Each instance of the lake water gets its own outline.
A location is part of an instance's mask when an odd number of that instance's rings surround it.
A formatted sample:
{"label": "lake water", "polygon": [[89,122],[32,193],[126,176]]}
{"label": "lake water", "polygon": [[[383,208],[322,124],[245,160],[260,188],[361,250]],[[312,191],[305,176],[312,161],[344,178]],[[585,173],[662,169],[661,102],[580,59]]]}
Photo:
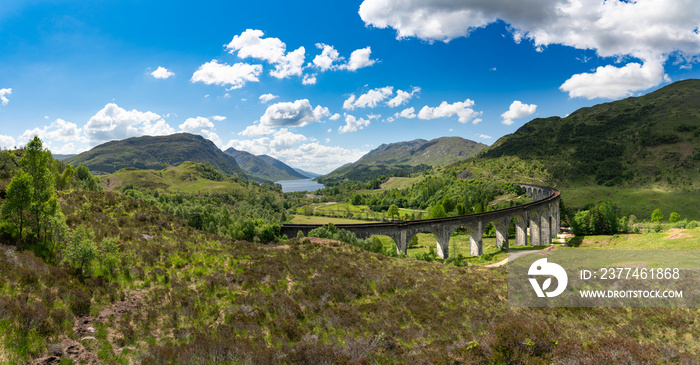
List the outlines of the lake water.
{"label": "lake water", "polygon": [[315,181],[312,181],[312,179],[297,179],[293,180],[284,180],[276,181],[276,183],[281,185],[283,193],[290,192],[307,191],[312,192],[324,188],[324,185]]}

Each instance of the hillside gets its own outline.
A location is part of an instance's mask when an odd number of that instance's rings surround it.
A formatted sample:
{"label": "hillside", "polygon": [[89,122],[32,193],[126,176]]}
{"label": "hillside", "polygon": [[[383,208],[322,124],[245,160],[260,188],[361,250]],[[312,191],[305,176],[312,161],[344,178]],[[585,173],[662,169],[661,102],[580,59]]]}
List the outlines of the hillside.
{"label": "hillside", "polygon": [[274,181],[283,180],[301,179],[308,178],[307,176],[298,172],[293,168],[274,158],[266,155],[254,155],[248,152],[238,150],[230,148],[224,151],[227,155],[234,157],[239,166],[249,175],[262,180]]}
{"label": "hillside", "polygon": [[111,363],[176,364],[207,363],[526,363],[617,363],[622,357],[629,363],[696,363],[698,324],[694,312],[683,308],[516,308],[508,306],[507,271],[476,266],[459,267],[371,253],[346,243],[316,238],[298,239],[267,245],[225,239],[187,227],[184,222],[142,202],[114,193],[69,192],[61,195],[61,209],[69,219],[69,228],[92,227],[97,243],[108,237],[119,237],[119,264],[109,271],[96,259],[83,281],[67,269],[48,264],[28,251],[16,251],[14,247],[0,245],[0,303],[3,310],[0,355],[8,363],[26,363],[31,359],[41,359],[41,363]]}
{"label": "hillside", "polygon": [[210,164],[223,173],[241,177],[247,176],[233,157],[224,153],[212,142],[200,136],[186,133],[179,133],[167,136],[148,136],[128,138],[124,140],[112,141],[99,145],[88,151],[75,156],[65,161],[70,164],[76,166],[82,163],[96,173],[112,173],[121,169],[129,167],[140,169],[148,169],[161,170],[168,166],[177,166],[186,161],[205,162]]}
{"label": "hillside", "polygon": [[675,189],[691,190],[700,188],[700,80],[687,80],[677,82],[646,95],[580,109],[565,118],[553,117],[535,119],[521,127],[514,133],[501,138],[477,157],[481,160],[490,160],[516,157],[525,161],[537,161],[545,166],[551,182],[579,185],[595,184],[610,186],[620,185],[638,187],[662,186]]}
{"label": "hillside", "polygon": [[465,159],[474,155],[486,148],[487,145],[458,137],[443,137],[427,141],[422,139],[381,145],[368,153],[354,163],[340,167],[329,174],[323,176],[317,179],[325,184],[340,181],[345,179],[359,181],[372,179],[382,175],[405,175],[424,170],[428,168],[448,164]]}
{"label": "hillside", "polygon": [[134,168],[125,168],[110,174],[99,176],[102,186],[108,191],[118,189],[128,184],[147,189],[159,189],[171,192],[196,193],[206,192],[210,193],[217,192],[230,192],[244,188],[233,178],[221,173],[209,164],[197,163],[188,161],[176,166],[170,166],[162,170],[141,170]]}

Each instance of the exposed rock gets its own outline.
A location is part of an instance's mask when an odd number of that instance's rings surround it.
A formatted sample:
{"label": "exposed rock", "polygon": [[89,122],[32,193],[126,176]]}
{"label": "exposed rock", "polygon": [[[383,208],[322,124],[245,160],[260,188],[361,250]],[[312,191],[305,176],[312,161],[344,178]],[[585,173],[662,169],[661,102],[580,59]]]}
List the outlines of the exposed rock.
{"label": "exposed rock", "polygon": [[467,180],[465,179],[470,179],[474,178],[474,175],[467,169],[464,170],[464,171],[460,173],[457,177],[460,179]]}

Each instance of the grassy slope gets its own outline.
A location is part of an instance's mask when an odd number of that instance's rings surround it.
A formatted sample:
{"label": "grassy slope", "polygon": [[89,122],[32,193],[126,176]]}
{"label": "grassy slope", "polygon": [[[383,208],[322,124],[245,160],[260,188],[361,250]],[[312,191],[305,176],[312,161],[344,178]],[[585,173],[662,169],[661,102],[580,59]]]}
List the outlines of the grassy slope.
{"label": "grassy slope", "polygon": [[[56,281],[48,267],[23,253],[17,263],[0,254],[0,297],[3,301],[25,292],[31,304],[57,289],[58,296],[51,308],[63,308],[70,299],[65,293],[77,290],[90,293],[93,301],[89,312],[95,315],[121,298],[136,298],[139,305],[124,313],[113,313],[96,322],[95,342],[84,342],[106,362],[126,364],[133,360],[146,364],[309,362],[343,363],[365,359],[372,363],[610,363],[625,359],[631,363],[659,363],[698,362],[700,330],[696,309],[642,308],[510,308],[507,301],[507,279],[505,269],[488,270],[477,266],[460,268],[410,259],[395,259],[364,252],[352,246],[324,240],[293,240],[277,246],[225,241],[196,231],[142,203],[109,193],[69,193],[61,196],[63,209],[72,227],[83,222],[95,229],[98,240],[105,236],[118,237],[126,260],[114,280],[92,280],[86,288],[74,280]],[[64,336],[78,338],[70,330],[71,313],[58,329],[45,333],[38,321],[29,323],[27,332],[16,331],[15,308],[0,319],[4,329],[0,355],[22,361],[48,353],[48,346]],[[31,349],[18,354],[17,342],[24,336],[31,336]],[[147,241],[142,237],[145,231],[155,238]],[[32,280],[22,279],[22,275],[34,276]]]}
{"label": "grassy slope", "polygon": [[223,181],[217,181],[209,180],[201,176],[196,170],[193,163],[186,162],[176,167],[169,167],[163,170],[145,170],[123,169],[108,175],[100,176],[101,184],[108,190],[112,190],[129,183],[141,187],[149,189],[160,189],[172,192],[194,193],[211,192],[229,192],[244,188],[232,179],[227,179]]}

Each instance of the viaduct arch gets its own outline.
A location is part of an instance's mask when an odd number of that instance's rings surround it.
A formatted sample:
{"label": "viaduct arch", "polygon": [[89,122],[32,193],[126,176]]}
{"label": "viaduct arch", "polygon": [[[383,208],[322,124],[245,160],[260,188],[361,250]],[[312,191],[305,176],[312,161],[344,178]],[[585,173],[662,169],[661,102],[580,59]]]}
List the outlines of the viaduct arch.
{"label": "viaduct arch", "polygon": [[[445,259],[449,257],[449,239],[458,228],[465,227],[470,237],[470,252],[472,256],[479,256],[483,254],[483,234],[488,223],[493,223],[496,229],[497,247],[507,249],[509,245],[508,230],[511,221],[515,219],[516,234],[515,245],[525,245],[527,241],[527,234],[529,230],[531,245],[541,245],[550,244],[552,238],[556,237],[561,228],[559,207],[560,197],[560,192],[553,188],[528,184],[519,184],[528,197],[532,198],[533,202],[503,209],[487,212],[442,218],[397,222],[357,224],[340,224],[335,227],[353,232],[359,238],[368,238],[373,235],[386,235],[392,238],[396,244],[397,252],[406,254],[409,241],[418,233],[428,231],[435,235],[437,243],[437,253],[439,257]],[[281,228],[281,233],[290,237],[295,237],[298,231],[302,231],[306,236],[312,230],[323,225],[305,224],[284,224]]]}

